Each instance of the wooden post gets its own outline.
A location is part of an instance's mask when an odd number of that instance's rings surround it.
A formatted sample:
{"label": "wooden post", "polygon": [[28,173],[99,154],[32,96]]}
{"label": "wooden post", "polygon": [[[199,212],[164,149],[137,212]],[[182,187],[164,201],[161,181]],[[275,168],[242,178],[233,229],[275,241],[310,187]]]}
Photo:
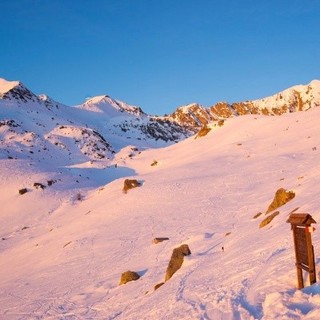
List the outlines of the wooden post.
{"label": "wooden post", "polygon": [[309,274],[310,285],[316,283],[316,275],[315,266],[314,251],[313,244],[312,246],[311,233],[308,231],[306,231],[307,235],[306,237],[307,243],[308,256]]}
{"label": "wooden post", "polygon": [[298,285],[298,289],[302,289],[304,286],[302,270],[309,272],[310,285],[314,284],[316,281],[315,263],[314,254],[314,250],[312,244],[311,233],[314,229],[311,225],[311,223],[317,223],[310,214],[296,213],[295,214],[291,214],[287,222],[291,224],[291,228],[293,231],[293,235],[295,251],[297,273]]}
{"label": "wooden post", "polygon": [[293,238],[295,251],[296,267],[297,273],[298,289],[300,289],[304,288],[304,286],[303,275],[301,266],[299,264],[299,252],[298,254],[299,241],[296,236],[297,232],[296,231],[297,226],[293,225],[292,226],[293,234]]}

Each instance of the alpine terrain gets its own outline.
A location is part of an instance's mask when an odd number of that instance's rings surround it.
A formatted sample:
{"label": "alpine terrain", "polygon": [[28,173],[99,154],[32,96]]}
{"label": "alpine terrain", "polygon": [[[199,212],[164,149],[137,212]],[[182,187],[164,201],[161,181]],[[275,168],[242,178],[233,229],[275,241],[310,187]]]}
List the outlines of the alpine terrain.
{"label": "alpine terrain", "polygon": [[[126,319],[203,319],[320,319],[320,238],[318,229],[312,234],[318,283],[309,285],[308,274],[304,272],[305,288],[298,291],[292,231],[287,221],[290,213],[309,213],[316,222],[320,222],[320,200],[319,196],[320,174],[320,81],[316,80],[307,85],[298,85],[264,99],[233,103],[223,102],[207,107],[195,103],[177,108],[172,114],[160,116],[147,115],[142,109],[104,95],[94,97],[77,106],[67,106],[44,95],[36,95],[20,82],[0,79],[0,187],[1,201],[0,224],[0,319]],[[123,276],[134,275],[132,280]]]}

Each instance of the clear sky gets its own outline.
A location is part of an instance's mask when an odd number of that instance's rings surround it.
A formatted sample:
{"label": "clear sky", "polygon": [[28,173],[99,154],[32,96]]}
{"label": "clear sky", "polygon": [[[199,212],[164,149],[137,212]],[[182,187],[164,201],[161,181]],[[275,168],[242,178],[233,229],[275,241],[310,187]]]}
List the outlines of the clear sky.
{"label": "clear sky", "polygon": [[172,112],[178,106],[194,102],[209,106],[219,101],[233,102],[265,97],[296,84],[308,84],[311,80],[320,78],[320,0],[101,0],[0,0],[0,77],[10,80],[20,80],[36,94],[45,93],[57,101],[70,105],[82,103],[86,97],[105,94],[128,103],[139,106],[148,113],[161,115]]}

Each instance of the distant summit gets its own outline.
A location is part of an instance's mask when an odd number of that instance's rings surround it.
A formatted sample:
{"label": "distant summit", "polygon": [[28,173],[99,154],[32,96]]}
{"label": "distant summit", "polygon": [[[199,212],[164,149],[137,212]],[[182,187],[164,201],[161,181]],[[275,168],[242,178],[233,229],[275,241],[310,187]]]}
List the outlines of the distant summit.
{"label": "distant summit", "polygon": [[133,106],[118,100],[114,99],[107,95],[103,95],[101,96],[96,96],[86,100],[83,104],[76,106],[77,108],[84,109],[89,111],[109,114],[111,117],[119,115],[119,112],[127,112],[127,113],[139,116],[145,114],[140,107]]}
{"label": "distant summit", "polygon": [[21,82],[17,81],[8,81],[4,79],[0,78],[0,97],[1,99],[10,100],[14,100],[19,103],[24,103],[29,101],[33,101],[34,102],[39,101],[39,98],[23,85]]}
{"label": "distant summit", "polygon": [[272,96],[256,100],[250,100],[242,102],[236,102],[232,103],[224,102],[219,102],[210,107],[205,107],[195,103],[177,108],[175,112],[168,116],[169,119],[173,119],[181,125],[186,126],[190,129],[197,130],[202,126],[212,122],[233,117],[250,114],[275,115],[279,115],[286,113],[301,111],[306,111],[312,108],[320,106],[320,80],[313,80],[307,85],[298,85],[287,89]]}
{"label": "distant summit", "polygon": [[0,78],[0,96],[6,93],[15,87],[19,86],[20,84],[20,82],[18,81],[8,81],[2,78]]}

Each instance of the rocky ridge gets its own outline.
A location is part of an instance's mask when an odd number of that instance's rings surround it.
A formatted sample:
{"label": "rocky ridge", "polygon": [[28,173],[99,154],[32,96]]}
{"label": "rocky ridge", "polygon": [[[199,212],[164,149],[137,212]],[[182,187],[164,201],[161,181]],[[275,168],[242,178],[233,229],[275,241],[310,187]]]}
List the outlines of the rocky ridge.
{"label": "rocky ridge", "polygon": [[298,85],[285,90],[272,96],[261,99],[230,103],[226,102],[219,102],[210,107],[205,107],[198,104],[191,104],[177,108],[177,110],[167,117],[186,127],[187,127],[191,130],[199,130],[199,128],[209,123],[233,117],[251,114],[256,114],[272,116],[301,111],[306,111],[312,108],[320,106],[320,80],[313,80],[309,85]]}

